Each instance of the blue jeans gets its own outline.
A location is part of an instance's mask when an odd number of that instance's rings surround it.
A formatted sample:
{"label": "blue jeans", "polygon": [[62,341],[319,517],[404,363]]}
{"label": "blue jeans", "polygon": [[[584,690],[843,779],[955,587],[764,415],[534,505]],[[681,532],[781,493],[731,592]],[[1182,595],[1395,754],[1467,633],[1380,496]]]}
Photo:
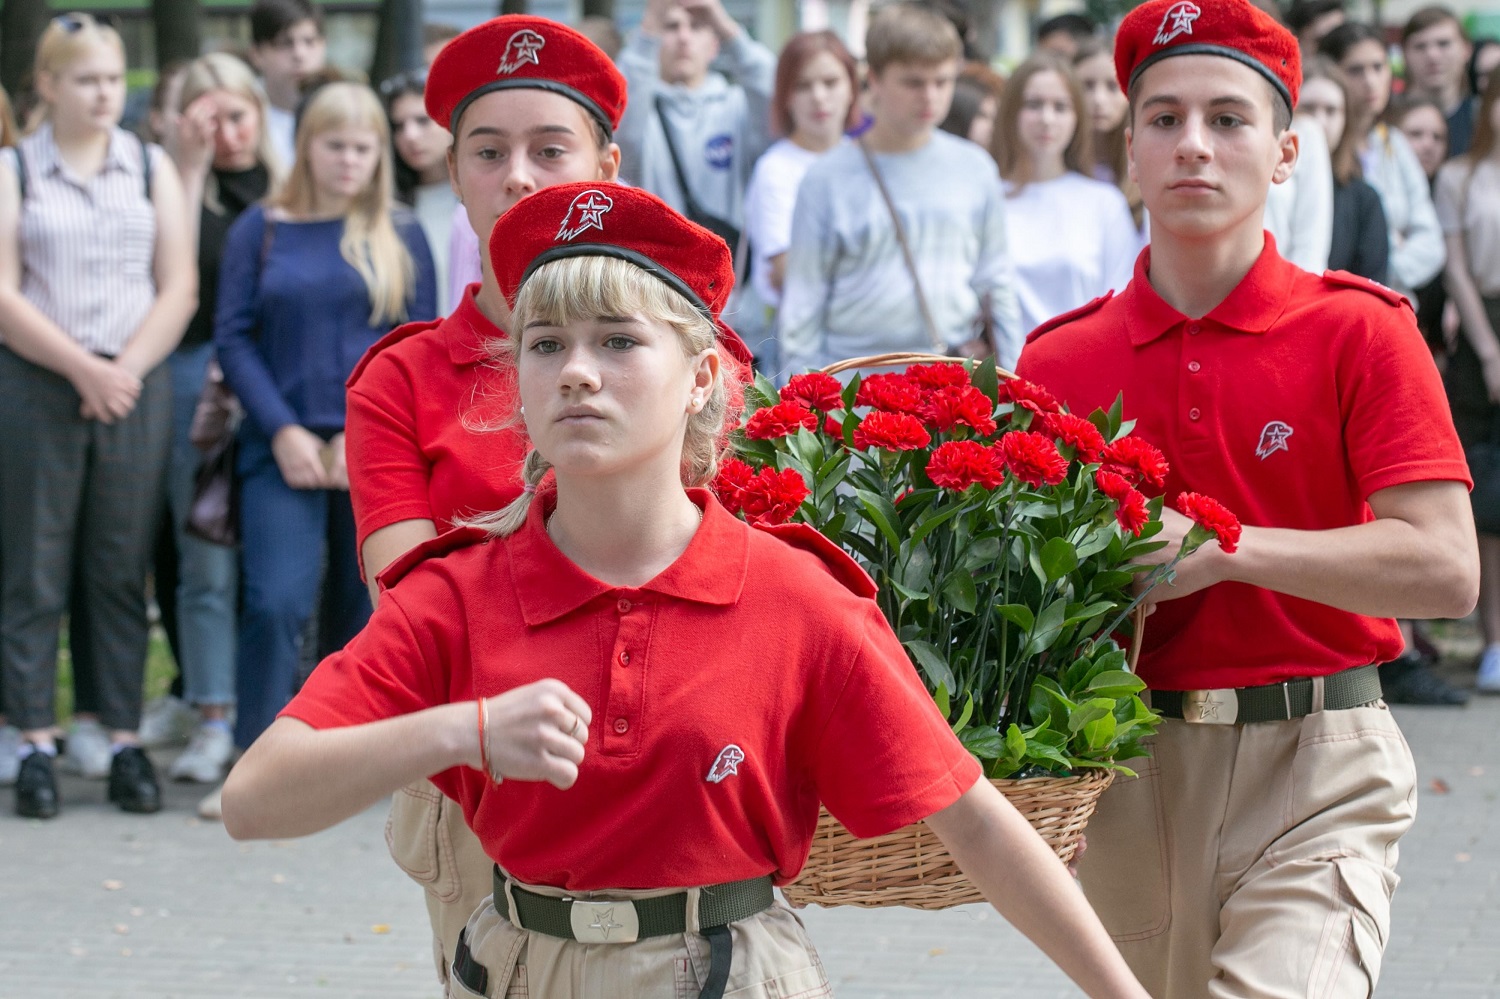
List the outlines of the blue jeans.
{"label": "blue jeans", "polygon": [[172,449],[169,462],[167,491],[178,556],[178,584],[176,593],[179,647],[186,699],[196,705],[226,705],[234,702],[236,649],[235,622],[240,554],[234,549],[209,543],[186,533],[185,526],[192,499],[195,478],[202,456],[189,439],[193,415],[213,351],[212,342],[178,350],[169,358],[173,391]]}
{"label": "blue jeans", "polygon": [[242,598],[239,633],[238,700],[234,742],[244,750],[269,726],[295,693],[303,636],[310,620],[319,610],[320,580],[322,584],[322,612],[319,631],[320,646],[329,650],[341,648],[363,628],[372,612],[368,594],[359,574],[351,500],[346,490],[293,490],[283,480],[267,438],[247,421],[241,428],[237,464],[241,480]]}

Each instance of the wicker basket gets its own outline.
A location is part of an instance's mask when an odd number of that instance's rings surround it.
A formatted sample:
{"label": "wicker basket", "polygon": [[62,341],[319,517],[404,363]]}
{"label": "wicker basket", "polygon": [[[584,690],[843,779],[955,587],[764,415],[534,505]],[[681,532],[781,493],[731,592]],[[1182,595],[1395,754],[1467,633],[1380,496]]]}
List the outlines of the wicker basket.
{"label": "wicker basket", "polygon": [[[812,903],[824,906],[899,907],[935,910],[984,901],[982,894],[963,875],[936,835],[922,822],[879,837],[858,839],[822,808],[806,866],[798,880],[782,888],[787,901],[798,908]],[[992,781],[1065,863],[1072,859],[1100,796],[1113,780],[1114,771],[1096,770],[1074,776]],[[896,353],[849,359],[823,369],[831,375],[857,368],[888,367],[961,360],[947,356],[918,353]],[[1135,612],[1129,658],[1132,670],[1139,654],[1145,619],[1143,607]],[[1002,370],[1000,378],[1015,377]]]}

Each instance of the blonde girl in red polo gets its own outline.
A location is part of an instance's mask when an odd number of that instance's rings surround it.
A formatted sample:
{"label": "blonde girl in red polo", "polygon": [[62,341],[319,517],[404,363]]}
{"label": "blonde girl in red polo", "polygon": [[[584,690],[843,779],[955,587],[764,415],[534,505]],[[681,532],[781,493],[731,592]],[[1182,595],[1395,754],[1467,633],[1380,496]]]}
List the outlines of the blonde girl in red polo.
{"label": "blonde girl in red polo", "polygon": [[986,780],[946,725],[872,598],[874,585],[848,556],[805,525],[757,530],[730,516],[702,485],[712,479],[748,375],[743,344],[718,318],[733,283],[729,248],[646,192],[606,185],[568,184],[534,193],[499,220],[489,245],[497,280],[512,304],[515,335],[500,346],[514,367],[526,436],[525,492],[506,508],[414,550],[389,569],[379,608],[366,632],[318,668],[300,694],[233,771],[224,792],[225,825],[236,838],[284,837],[322,830],[425,775],[457,803],[495,862],[494,893],[469,918],[450,973],[450,996],[825,997],[832,990],[800,922],[771,889],[796,877],[806,860],[820,801],[853,831],[868,837],[924,818],[987,897],[1092,996],[1145,997],[1059,861]]}

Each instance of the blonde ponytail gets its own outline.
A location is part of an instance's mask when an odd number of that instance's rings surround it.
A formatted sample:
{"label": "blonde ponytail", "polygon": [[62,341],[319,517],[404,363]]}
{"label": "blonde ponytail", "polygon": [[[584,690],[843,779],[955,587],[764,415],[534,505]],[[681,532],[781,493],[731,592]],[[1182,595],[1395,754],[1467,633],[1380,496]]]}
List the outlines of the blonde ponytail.
{"label": "blonde ponytail", "polygon": [[499,537],[506,537],[518,531],[525,523],[538,486],[552,466],[540,453],[533,449],[528,452],[522,468],[523,491],[516,499],[502,509],[457,521],[458,526],[479,528]]}

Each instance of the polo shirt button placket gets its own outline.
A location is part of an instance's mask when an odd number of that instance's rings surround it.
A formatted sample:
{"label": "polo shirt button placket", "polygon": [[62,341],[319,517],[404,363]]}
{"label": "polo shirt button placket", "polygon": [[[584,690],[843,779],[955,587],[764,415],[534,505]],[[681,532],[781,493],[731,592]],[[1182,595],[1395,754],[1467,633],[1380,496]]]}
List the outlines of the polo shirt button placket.
{"label": "polo shirt button placket", "polygon": [[1187,328],[1188,335],[1198,335],[1201,331],[1201,325],[1197,323],[1190,323]]}
{"label": "polo shirt button placket", "polygon": [[1189,410],[1188,416],[1191,421],[1199,421],[1201,418],[1201,411],[1198,407],[1194,407]]}
{"label": "polo shirt button placket", "polygon": [[616,719],[614,723],[614,729],[617,734],[624,735],[629,731],[629,723],[628,719],[622,717]]}
{"label": "polo shirt button placket", "polygon": [[1200,361],[1194,360],[1188,363],[1187,367],[1189,372],[1194,373],[1198,373],[1201,369]]}

